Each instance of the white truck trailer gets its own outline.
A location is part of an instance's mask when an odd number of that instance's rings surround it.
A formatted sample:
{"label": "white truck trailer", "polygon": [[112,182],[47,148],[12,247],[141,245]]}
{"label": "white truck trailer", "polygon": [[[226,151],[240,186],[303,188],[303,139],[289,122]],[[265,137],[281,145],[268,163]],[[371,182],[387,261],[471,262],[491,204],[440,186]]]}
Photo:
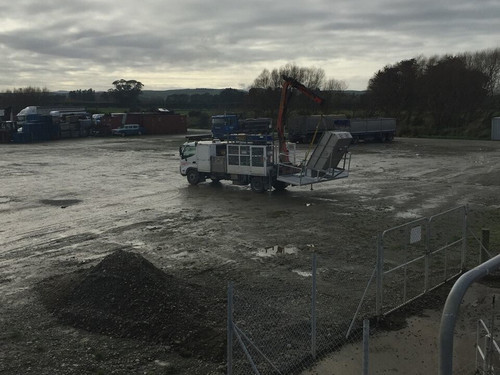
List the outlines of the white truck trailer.
{"label": "white truck trailer", "polygon": [[329,131],[324,133],[313,152],[298,163],[293,162],[296,158],[295,149],[285,155],[281,154],[279,148],[269,141],[250,140],[240,141],[221,141],[216,139],[187,142],[180,147],[180,173],[185,176],[190,184],[195,185],[208,179],[214,181],[229,180],[238,185],[250,185],[252,190],[260,193],[270,189],[283,190],[289,185],[298,186],[314,184],[348,177],[349,172],[350,158],[348,148],[352,140],[350,133]]}

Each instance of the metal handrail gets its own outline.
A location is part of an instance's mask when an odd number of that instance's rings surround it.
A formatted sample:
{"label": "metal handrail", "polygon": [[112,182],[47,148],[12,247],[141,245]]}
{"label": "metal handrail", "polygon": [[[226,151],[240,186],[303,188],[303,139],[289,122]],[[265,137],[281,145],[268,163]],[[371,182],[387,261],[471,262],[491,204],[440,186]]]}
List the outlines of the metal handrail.
{"label": "metal handrail", "polygon": [[470,286],[476,281],[490,274],[500,268],[500,254],[463,274],[454,284],[447,298],[442,315],[439,336],[439,375],[452,375],[453,371],[453,340],[455,327],[461,303],[466,292]]}

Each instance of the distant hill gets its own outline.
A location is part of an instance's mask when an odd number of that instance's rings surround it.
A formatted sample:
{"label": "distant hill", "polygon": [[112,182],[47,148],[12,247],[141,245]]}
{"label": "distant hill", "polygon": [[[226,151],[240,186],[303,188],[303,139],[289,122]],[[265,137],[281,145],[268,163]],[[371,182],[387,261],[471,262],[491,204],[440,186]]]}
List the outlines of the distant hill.
{"label": "distant hill", "polygon": [[205,94],[214,95],[218,95],[223,89],[199,88],[193,89],[182,89],[162,90],[164,91],[158,90],[143,90],[141,96],[142,99],[159,98],[163,98],[167,97],[171,95],[193,95],[197,94],[201,95]]}
{"label": "distant hill", "polygon": [[[156,98],[164,98],[171,95],[193,95],[197,94],[201,95],[205,94],[216,95],[221,94],[219,93],[225,89],[201,88],[196,88],[192,89],[181,89],[159,90],[142,90],[141,98],[145,99]],[[367,91],[359,90],[346,90],[345,93],[350,94],[359,95],[364,93]],[[53,91],[53,94],[66,95],[70,92],[63,90]],[[104,91],[96,91],[96,94],[102,93]],[[244,89],[239,91],[245,91]]]}

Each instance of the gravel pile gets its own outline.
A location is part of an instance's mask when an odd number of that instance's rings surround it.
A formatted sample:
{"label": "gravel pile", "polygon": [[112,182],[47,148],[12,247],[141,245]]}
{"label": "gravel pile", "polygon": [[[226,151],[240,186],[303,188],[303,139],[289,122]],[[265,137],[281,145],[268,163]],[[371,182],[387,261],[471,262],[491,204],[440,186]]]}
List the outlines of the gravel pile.
{"label": "gravel pile", "polygon": [[217,362],[223,360],[225,341],[225,299],[205,287],[193,285],[167,274],[140,255],[135,253],[119,250],[107,256],[97,265],[87,270],[46,280],[39,285],[38,289],[45,305],[62,323],[92,332],[111,336],[138,339],[170,346],[184,356],[194,356]]}

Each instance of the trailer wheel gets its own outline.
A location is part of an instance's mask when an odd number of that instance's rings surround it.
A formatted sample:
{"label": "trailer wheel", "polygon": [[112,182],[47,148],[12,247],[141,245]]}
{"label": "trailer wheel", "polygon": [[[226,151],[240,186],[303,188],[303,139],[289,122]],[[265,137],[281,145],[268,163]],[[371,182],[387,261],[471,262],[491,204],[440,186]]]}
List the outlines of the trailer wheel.
{"label": "trailer wheel", "polygon": [[265,190],[265,185],[263,179],[260,177],[252,177],[250,182],[251,190],[257,193],[263,193]]}
{"label": "trailer wheel", "polygon": [[188,182],[192,185],[197,185],[200,181],[200,176],[198,170],[194,169],[189,169],[186,174]]}

